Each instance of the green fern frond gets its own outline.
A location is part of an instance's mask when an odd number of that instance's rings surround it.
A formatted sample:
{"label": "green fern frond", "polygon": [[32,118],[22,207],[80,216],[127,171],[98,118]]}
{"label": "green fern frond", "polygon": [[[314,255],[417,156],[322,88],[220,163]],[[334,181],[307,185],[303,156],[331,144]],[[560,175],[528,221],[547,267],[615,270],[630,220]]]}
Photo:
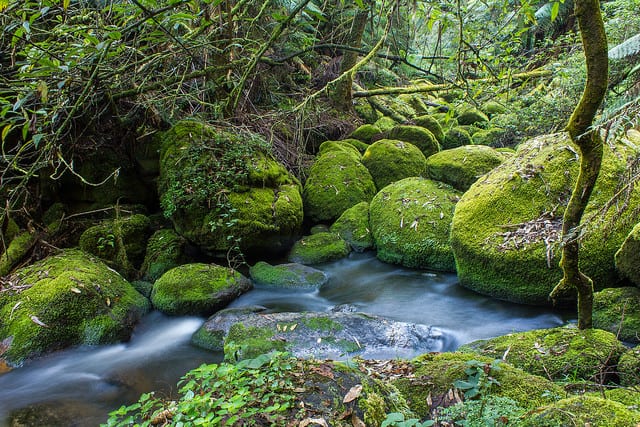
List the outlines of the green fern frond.
{"label": "green fern frond", "polygon": [[535,25],[536,31],[546,34],[551,34],[564,24],[573,12],[574,4],[573,0],[568,0],[560,1],[556,0],[548,2],[543,5],[535,12],[536,26]]}
{"label": "green fern frond", "polygon": [[621,59],[629,57],[640,53],[640,33],[634,36],[615,46],[609,50],[608,55],[610,59]]}

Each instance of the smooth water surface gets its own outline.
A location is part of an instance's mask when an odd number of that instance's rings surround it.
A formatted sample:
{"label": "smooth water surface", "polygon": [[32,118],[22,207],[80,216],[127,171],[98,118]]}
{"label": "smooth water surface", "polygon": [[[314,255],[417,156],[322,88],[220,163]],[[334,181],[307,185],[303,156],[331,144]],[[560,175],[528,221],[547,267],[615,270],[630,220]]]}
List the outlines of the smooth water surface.
{"label": "smooth water surface", "polygon": [[[176,390],[176,381],[189,370],[202,364],[221,361],[221,355],[198,349],[189,344],[190,336],[205,320],[198,318],[172,318],[153,312],[137,327],[129,343],[64,351],[39,359],[0,377],[0,427],[9,425],[10,414],[17,409],[39,404],[36,411],[52,413],[50,425],[54,425],[54,415],[62,413],[74,420],[73,424],[63,422],[57,425],[96,426],[106,420],[108,412],[123,404],[135,401],[141,393],[154,390],[167,395]],[[450,351],[467,342],[517,331],[558,326],[570,319],[566,313],[491,300],[460,287],[455,275],[407,269],[378,262],[373,253],[352,254],[349,258],[318,267],[329,275],[328,283],[318,290],[280,290],[258,287],[233,302],[231,306],[262,305],[273,311],[327,311],[344,304],[352,310],[383,316],[395,320],[437,326],[446,336],[446,351]]]}

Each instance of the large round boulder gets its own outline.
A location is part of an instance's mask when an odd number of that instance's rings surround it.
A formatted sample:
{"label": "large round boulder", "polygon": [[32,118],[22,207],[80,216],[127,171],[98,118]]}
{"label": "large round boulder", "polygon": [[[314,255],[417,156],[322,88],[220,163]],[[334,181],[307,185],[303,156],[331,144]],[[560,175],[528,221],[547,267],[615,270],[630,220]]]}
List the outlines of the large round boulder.
{"label": "large round boulder", "polygon": [[436,137],[431,131],[426,128],[420,126],[406,125],[398,125],[385,133],[385,138],[395,140],[403,141],[414,145],[427,157],[439,151],[440,150],[440,146]]}
{"label": "large round boulder", "polygon": [[449,149],[472,144],[473,142],[472,138],[467,130],[463,128],[458,126],[454,126],[447,130],[444,136],[444,139],[442,143],[442,149]]}
{"label": "large round boulder", "polygon": [[284,167],[267,154],[266,143],[259,135],[247,133],[236,133],[214,128],[194,120],[184,120],[162,135],[159,190],[164,213],[172,219],[176,231],[207,253],[214,254],[225,253],[230,249],[237,247],[247,253],[269,250],[286,250],[301,226],[303,217],[302,201],[298,182]]}
{"label": "large round boulder", "polygon": [[149,301],[140,294],[121,276],[96,258],[78,250],[66,250],[30,266],[19,269],[1,286],[0,299],[0,340],[5,348],[0,356],[10,364],[19,364],[26,359],[45,353],[80,344],[100,344],[128,340],[136,322],[150,309]]}
{"label": "large round boulder", "polygon": [[615,255],[615,260],[616,266],[621,274],[637,286],[640,286],[640,224],[637,224],[631,231]]}
{"label": "large round boulder", "polygon": [[[571,192],[578,169],[579,161],[577,150],[565,133],[536,138],[520,145],[516,154],[474,183],[457,204],[452,226],[451,241],[455,256],[458,275],[462,285],[483,294],[513,302],[544,305],[549,304],[548,295],[563,276],[558,264],[561,225],[563,212]],[[596,290],[616,284],[618,280],[614,264],[614,255],[629,231],[628,225],[632,211],[618,213],[613,204],[608,203],[625,174],[626,154],[622,147],[614,152],[606,144],[604,158],[598,181],[584,215],[581,246],[581,268],[594,282]],[[637,203],[639,193],[631,194],[631,203]],[[610,208],[603,213],[603,207]]]}
{"label": "large round boulder", "polygon": [[209,315],[223,308],[243,293],[251,289],[252,285],[249,279],[232,269],[212,264],[195,263],[181,265],[166,272],[155,282],[151,294],[151,300],[155,308],[168,315]]}
{"label": "large round boulder", "polygon": [[478,178],[502,163],[504,156],[492,148],[480,145],[468,145],[439,152],[429,157],[426,164],[426,176],[432,179],[444,182],[463,192],[467,190]]}
{"label": "large round boulder", "polygon": [[444,132],[442,127],[440,123],[436,118],[431,115],[425,115],[414,118],[414,121],[416,125],[426,129],[430,131],[434,136],[439,143],[442,143],[444,140]]}
{"label": "large round boulder", "polygon": [[294,244],[289,253],[288,260],[291,262],[303,264],[319,264],[334,261],[345,257],[350,253],[351,249],[348,243],[341,237],[337,234],[329,232],[320,232],[304,236]]}
{"label": "large round boulder", "polygon": [[413,177],[398,181],[386,187],[378,193],[370,203],[370,220],[371,230],[377,251],[377,257],[382,261],[414,268],[422,268],[443,271],[455,271],[454,259],[449,240],[450,226],[456,203],[461,194],[446,184],[419,177]]}
{"label": "large round boulder", "polygon": [[162,229],[156,231],[149,239],[147,243],[147,247],[143,264],[141,268],[142,278],[147,281],[153,282],[163,275],[167,271],[182,264],[186,263],[187,258],[185,253],[186,245],[186,239],[179,235],[172,229]]}
{"label": "large round boulder", "polygon": [[369,171],[375,183],[377,189],[380,190],[391,183],[408,177],[421,176],[425,169],[426,159],[422,152],[413,144],[399,140],[382,139],[369,146],[362,157],[362,162]]}
{"label": "large round boulder", "polygon": [[346,210],[330,227],[331,232],[337,234],[345,240],[355,252],[361,252],[373,248],[374,244],[370,229],[369,218],[369,203],[362,202]]}
{"label": "large round boulder", "polygon": [[324,272],[302,264],[294,263],[290,263],[275,265],[271,265],[263,261],[259,261],[250,268],[250,278],[257,284],[276,288],[293,289],[317,289],[328,281],[328,277]]}
{"label": "large round boulder", "polygon": [[376,190],[374,181],[366,167],[350,153],[335,151],[331,151],[319,156],[311,167],[304,187],[303,196],[305,217],[314,222],[331,222],[338,218],[345,210],[363,201],[370,201],[375,194]]}

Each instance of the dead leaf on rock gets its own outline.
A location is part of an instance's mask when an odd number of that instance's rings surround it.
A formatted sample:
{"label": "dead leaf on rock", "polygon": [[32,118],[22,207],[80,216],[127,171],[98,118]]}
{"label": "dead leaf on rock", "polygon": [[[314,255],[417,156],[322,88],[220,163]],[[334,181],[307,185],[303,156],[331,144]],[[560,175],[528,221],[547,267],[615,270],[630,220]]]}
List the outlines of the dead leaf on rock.
{"label": "dead leaf on rock", "polygon": [[8,350],[11,345],[13,340],[13,336],[10,336],[1,341],[0,342],[0,356],[1,356]]}
{"label": "dead leaf on rock", "polygon": [[356,427],[366,427],[366,424],[355,414],[353,414],[352,417],[351,421],[353,426]]}
{"label": "dead leaf on rock", "polygon": [[33,323],[37,324],[39,326],[44,327],[48,327],[48,325],[47,325],[43,322],[36,316],[35,315],[31,315],[30,318],[31,319]]}
{"label": "dead leaf on rock", "polygon": [[327,364],[321,364],[316,366],[312,366],[310,370],[315,373],[330,379],[334,379],[334,374],[331,366]]}
{"label": "dead leaf on rock", "polygon": [[299,427],[305,427],[309,426],[318,425],[324,427],[330,427],[324,418],[306,418],[300,422]]}
{"label": "dead leaf on rock", "polygon": [[363,388],[361,384],[359,384],[354,386],[348,391],[343,400],[343,403],[347,403],[351,402],[356,399],[361,395],[362,389]]}

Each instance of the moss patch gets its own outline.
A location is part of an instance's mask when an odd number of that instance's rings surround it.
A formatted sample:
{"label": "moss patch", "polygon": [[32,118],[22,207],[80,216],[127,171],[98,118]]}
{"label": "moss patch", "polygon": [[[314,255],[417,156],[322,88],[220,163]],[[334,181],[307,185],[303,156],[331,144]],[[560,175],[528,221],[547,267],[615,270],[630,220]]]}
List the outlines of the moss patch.
{"label": "moss patch", "polygon": [[346,257],[350,251],[349,244],[337,234],[324,232],[320,232],[309,236],[305,236],[294,244],[288,256],[288,261],[303,264],[318,264],[332,261]]}
{"label": "moss patch", "polygon": [[426,176],[432,179],[447,183],[460,191],[465,191],[480,177],[502,163],[504,156],[493,149],[489,147],[478,145],[470,145],[442,151],[431,156],[427,159],[426,168]]}
{"label": "moss patch", "polygon": [[155,232],[150,238],[147,243],[147,248],[144,261],[141,269],[144,280],[153,282],[163,275],[165,272],[186,262],[186,257],[184,253],[186,243],[186,239],[180,236],[173,229],[163,229]]}
{"label": "moss patch", "polygon": [[346,153],[353,156],[355,160],[361,160],[361,154],[358,149],[351,144],[347,142],[343,141],[324,141],[320,146],[318,152],[318,156],[334,151]]}
{"label": "moss patch", "polygon": [[636,346],[636,347],[625,352],[620,359],[618,366],[618,373],[621,385],[632,387],[640,387],[640,346]]}
{"label": "moss patch", "polygon": [[375,196],[370,205],[370,221],[373,238],[378,251],[377,256],[382,261],[414,268],[424,268],[445,271],[455,271],[453,255],[449,242],[450,224],[456,202],[461,194],[446,184],[422,178],[407,178],[386,187]]}
{"label": "moss patch", "polygon": [[449,149],[472,144],[473,142],[471,137],[468,131],[458,126],[455,126],[446,131],[444,139],[442,143],[442,149]]}
{"label": "moss patch", "polygon": [[17,233],[10,242],[7,248],[7,250],[0,255],[0,276],[7,275],[20,261],[28,252],[36,241],[36,234],[25,231],[26,232]]}
{"label": "moss patch", "polygon": [[551,427],[577,425],[583,425],[615,427],[628,427],[636,425],[640,420],[640,413],[636,411],[631,411],[623,404],[603,398],[585,395],[567,398],[529,413],[521,425],[534,427]]}
{"label": "moss patch", "polygon": [[620,248],[615,255],[615,264],[620,273],[636,285],[640,287],[640,224],[637,224],[631,231],[624,241]]}
{"label": "moss patch", "polygon": [[330,228],[330,231],[337,234],[345,240],[355,252],[361,252],[373,248],[374,244],[372,235],[370,230],[369,217],[369,203],[365,202],[361,202],[345,211],[334,223]]}
{"label": "moss patch", "polygon": [[606,330],[619,336],[620,340],[632,343],[636,343],[640,342],[640,289],[633,287],[624,287],[622,288],[605,289],[595,293],[594,297],[593,316],[593,323],[594,327]]}
{"label": "moss patch", "polygon": [[408,177],[419,176],[424,172],[426,164],[426,159],[422,152],[415,146],[410,143],[398,140],[382,139],[369,146],[362,157],[362,162],[370,173],[378,190],[382,189],[391,183]]}
{"label": "moss patch", "polygon": [[357,128],[351,133],[350,137],[361,141],[365,143],[370,144],[375,136],[381,133],[380,129],[376,126],[371,124],[366,124]]}
{"label": "moss patch", "polygon": [[402,125],[398,125],[385,133],[385,138],[393,140],[400,140],[411,144],[415,146],[427,157],[439,151],[440,150],[440,146],[436,137],[430,130],[420,126]]}
{"label": "moss patch", "polygon": [[277,265],[273,266],[265,262],[260,261],[250,268],[250,276],[257,284],[281,288],[318,288],[328,281],[325,273],[307,266],[293,263]]}
{"label": "moss patch", "polygon": [[430,115],[424,115],[415,118],[414,121],[416,125],[429,130],[440,144],[444,141],[444,132],[442,127],[439,121],[434,117]]}

